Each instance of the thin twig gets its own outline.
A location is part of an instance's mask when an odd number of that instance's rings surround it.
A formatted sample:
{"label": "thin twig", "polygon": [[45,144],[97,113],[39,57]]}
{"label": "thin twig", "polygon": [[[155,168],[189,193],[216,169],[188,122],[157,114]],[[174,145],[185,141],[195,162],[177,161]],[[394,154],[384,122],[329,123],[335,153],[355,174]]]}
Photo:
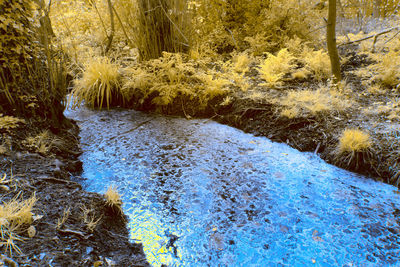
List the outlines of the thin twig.
{"label": "thin twig", "polygon": [[375,39],[379,36],[387,33],[393,30],[399,29],[400,27],[394,27],[383,31],[376,34],[371,35],[360,39],[349,42],[342,44],[341,44],[337,46],[342,46],[351,44],[360,42],[364,41],[368,39],[375,38]]}
{"label": "thin twig", "polygon": [[133,47],[133,43],[130,39],[126,31],[121,19],[119,15],[113,5],[112,7],[114,12],[120,24],[124,34],[128,41],[131,46]]}

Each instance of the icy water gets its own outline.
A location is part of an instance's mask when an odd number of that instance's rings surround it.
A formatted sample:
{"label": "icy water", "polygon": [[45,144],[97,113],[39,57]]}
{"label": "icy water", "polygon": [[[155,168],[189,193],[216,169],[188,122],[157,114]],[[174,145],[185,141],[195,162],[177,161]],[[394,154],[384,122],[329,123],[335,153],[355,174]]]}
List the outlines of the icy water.
{"label": "icy water", "polygon": [[400,266],[400,199],[395,187],[368,179],[327,164],[311,153],[301,153],[283,144],[274,143],[265,138],[252,136],[241,131],[209,120],[190,120],[152,115],[127,110],[95,111],[82,108],[74,111],[66,111],[67,116],[76,120],[81,128],[81,142],[84,152],[82,157],[86,190],[103,193],[109,185],[116,185],[119,192],[123,194],[124,210],[129,217],[130,234],[133,241],[142,242],[149,262],[156,267],[165,264],[171,266]]}

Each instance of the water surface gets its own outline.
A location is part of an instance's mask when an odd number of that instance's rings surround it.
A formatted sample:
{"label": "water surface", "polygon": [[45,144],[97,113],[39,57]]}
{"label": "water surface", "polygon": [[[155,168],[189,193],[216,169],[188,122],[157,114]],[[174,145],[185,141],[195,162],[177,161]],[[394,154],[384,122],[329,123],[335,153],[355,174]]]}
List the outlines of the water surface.
{"label": "water surface", "polygon": [[190,120],[152,115],[129,110],[95,111],[83,109],[65,111],[67,116],[76,120],[81,128],[81,141],[84,152],[82,157],[86,190],[103,193],[109,185],[116,185],[123,196],[124,210],[129,217],[130,232],[132,240],[143,243],[148,260],[154,267],[163,264],[185,266],[367,266],[400,265],[400,200],[395,187],[368,179],[327,164],[312,153],[301,153],[283,144],[274,143],[264,137],[255,137],[233,128],[208,120]]}

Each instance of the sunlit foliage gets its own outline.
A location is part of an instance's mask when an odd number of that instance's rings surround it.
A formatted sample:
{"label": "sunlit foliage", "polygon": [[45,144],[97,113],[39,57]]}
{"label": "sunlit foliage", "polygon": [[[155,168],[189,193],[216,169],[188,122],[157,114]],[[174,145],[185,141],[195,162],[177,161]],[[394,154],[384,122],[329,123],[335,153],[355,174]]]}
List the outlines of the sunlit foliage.
{"label": "sunlit foliage", "polygon": [[331,91],[325,86],[321,86],[318,90],[311,90],[289,91],[286,96],[282,98],[280,103],[285,108],[281,111],[281,115],[289,118],[302,117],[308,117],[309,115],[316,116],[318,115],[323,116],[329,112],[339,112],[343,111],[347,108],[350,107],[350,103],[346,99],[335,93]]}
{"label": "sunlit foliage", "polygon": [[341,136],[339,140],[338,148],[340,153],[347,152],[359,152],[367,149],[371,147],[371,142],[369,134],[365,132],[358,129],[345,129]]}
{"label": "sunlit foliage", "polygon": [[21,253],[21,251],[15,241],[23,241],[24,238],[20,236],[29,226],[33,222],[32,214],[33,216],[32,210],[37,200],[34,194],[30,199],[23,200],[18,193],[18,195],[9,201],[3,202],[0,206],[0,244],[4,247],[5,251],[10,253],[12,255],[13,251],[18,251],[16,252]]}
{"label": "sunlit foliage", "polygon": [[94,107],[102,107],[105,105],[108,109],[113,99],[118,98],[120,86],[119,81],[120,77],[118,65],[113,63],[107,58],[95,58],[86,64],[85,69],[81,78],[75,81],[75,86],[71,95],[74,106],[79,106],[84,100],[87,105]]}

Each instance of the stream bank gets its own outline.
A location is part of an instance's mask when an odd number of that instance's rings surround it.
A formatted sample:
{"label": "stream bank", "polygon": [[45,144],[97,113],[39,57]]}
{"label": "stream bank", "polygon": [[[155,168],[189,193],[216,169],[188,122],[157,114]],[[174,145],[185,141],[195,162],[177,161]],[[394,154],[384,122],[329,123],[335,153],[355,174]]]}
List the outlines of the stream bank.
{"label": "stream bank", "polygon": [[[1,246],[0,259],[0,265],[11,266],[139,266],[149,266],[144,255],[142,245],[133,243],[128,240],[128,233],[125,216],[116,216],[110,212],[102,195],[85,191],[79,183],[71,181],[71,175],[78,173],[82,170],[82,164],[78,158],[81,153],[79,142],[79,129],[74,122],[65,123],[63,128],[51,131],[45,121],[39,122],[30,121],[3,135],[1,142],[9,147],[0,155],[0,164],[1,176],[5,175],[6,179],[11,181],[0,186],[1,201],[6,202],[16,197],[20,199],[26,199],[35,194],[37,201],[33,208],[34,221],[32,225],[35,232],[33,237],[29,237],[28,231],[19,234],[23,241],[14,241],[22,253],[18,253],[17,248],[13,246],[11,255],[5,245]],[[43,131],[47,128],[54,138],[47,153],[38,152],[33,147],[29,148],[23,145],[27,137],[32,136]],[[88,225],[91,220],[96,225]]]}

